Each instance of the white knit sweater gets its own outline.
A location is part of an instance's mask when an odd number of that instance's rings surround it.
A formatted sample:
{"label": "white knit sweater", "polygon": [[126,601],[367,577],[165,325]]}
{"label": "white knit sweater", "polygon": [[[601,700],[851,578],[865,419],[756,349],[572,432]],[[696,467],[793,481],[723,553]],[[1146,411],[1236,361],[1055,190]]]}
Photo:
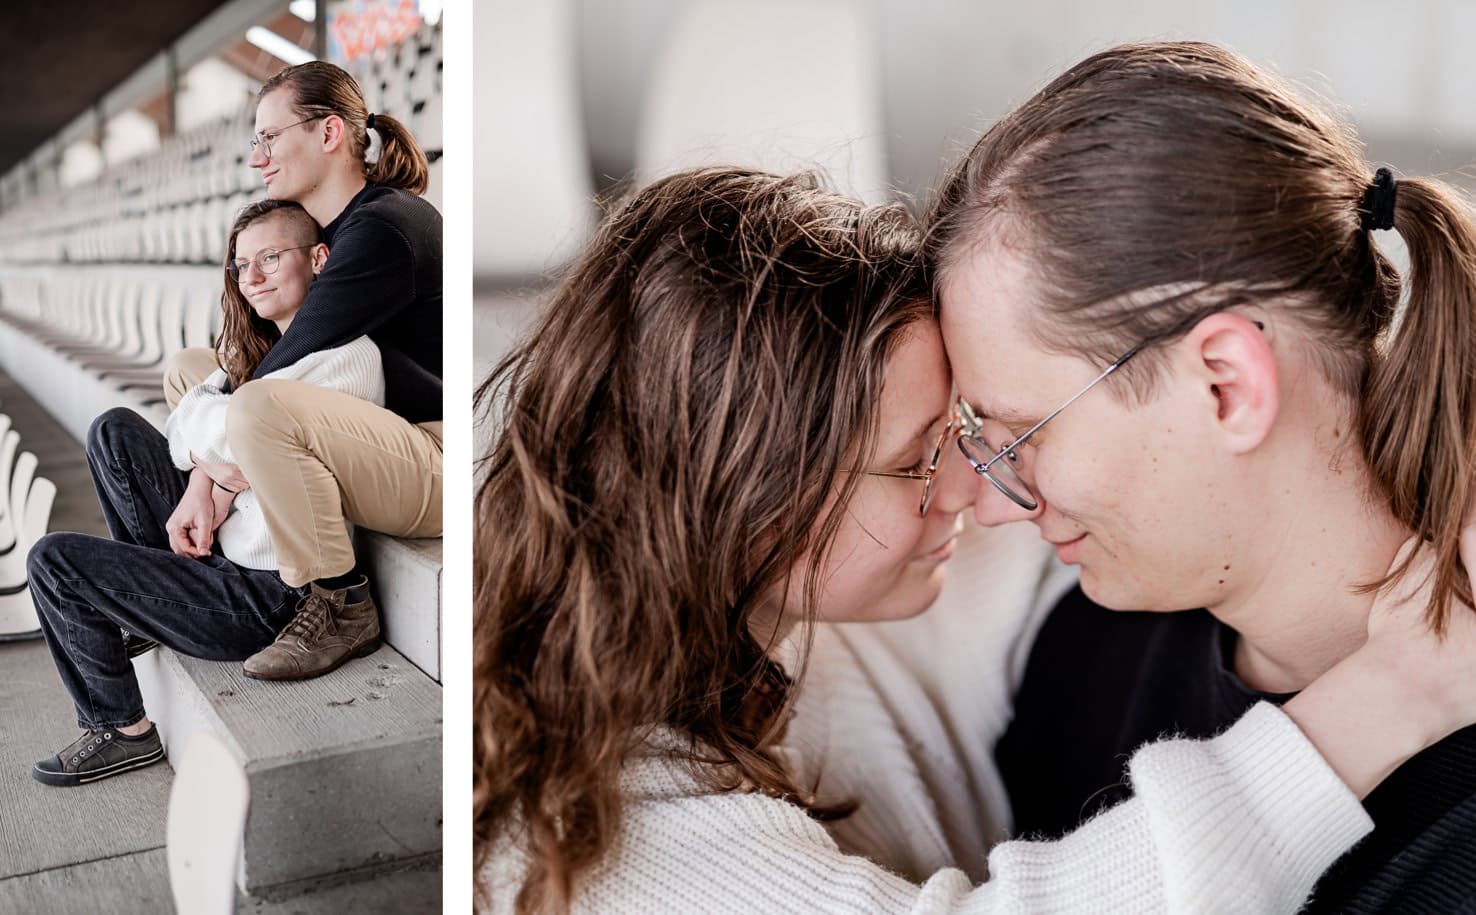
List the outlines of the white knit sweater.
{"label": "white knit sweater", "polygon": [[[578,884],[575,913],[932,913],[1120,912],[1125,913],[1292,913],[1300,907],[1321,872],[1373,827],[1365,811],[1288,718],[1264,703],[1212,742],[1169,740],[1140,749],[1129,766],[1136,795],[1057,842],[1006,841],[989,853],[989,882],[975,885],[961,869],[943,869],[916,883],[860,856],[843,853],[824,827],[787,802],[753,794],[719,794],[705,788],[685,767],[656,753],[631,761],[621,778],[627,806],[617,846]],[[526,863],[520,851],[504,838],[485,869],[493,913],[510,912]]]}
{"label": "white knit sweater", "polygon": [[[970,533],[960,544],[943,597],[923,618],[897,623],[817,627],[811,663],[785,743],[792,769],[826,801],[857,800],[858,812],[826,829],[787,802],[756,795],[714,793],[665,752],[673,738],[663,734],[621,774],[627,803],[622,831],[612,852],[579,882],[574,909],[579,913],[672,912],[1295,912],[1324,869],[1373,827],[1362,807],[1292,722],[1272,706],[1260,705],[1214,741],[1165,741],[1140,749],[1128,767],[1135,796],[1057,842],[1000,841],[1009,829],[1007,802],[992,761],[992,743],[1009,719],[1009,699],[1039,622],[1074,576],[1024,529]],[[505,835],[484,869],[494,913],[509,912],[527,864],[515,839]]]}
{"label": "white knit sweater", "polygon": [[[204,382],[188,391],[165,422],[172,462],[182,471],[192,470],[191,454],[200,462],[236,464],[226,439],[226,417],[231,396],[222,390],[228,378],[224,370],[218,368]],[[268,374],[264,378],[295,380],[344,393],[383,406],[386,391],[380,351],[370,338],[362,336],[342,346],[315,352],[290,365]],[[215,533],[225,557],[243,567],[274,571],[279,565],[254,489],[247,489],[235,497],[229,517]]]}

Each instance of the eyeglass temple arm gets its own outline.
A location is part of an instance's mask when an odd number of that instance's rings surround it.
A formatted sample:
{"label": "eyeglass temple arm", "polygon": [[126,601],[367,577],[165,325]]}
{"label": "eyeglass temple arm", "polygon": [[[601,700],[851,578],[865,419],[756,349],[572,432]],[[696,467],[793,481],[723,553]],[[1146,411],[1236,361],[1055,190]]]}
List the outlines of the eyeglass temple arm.
{"label": "eyeglass temple arm", "polygon": [[1143,348],[1143,344],[1134,347],[1121,357],[1110,364],[1073,396],[1050,413],[1013,441],[1006,443],[997,454],[982,466],[980,472],[985,471],[995,463],[1010,453],[1020,444],[1100,382],[1118,369]]}

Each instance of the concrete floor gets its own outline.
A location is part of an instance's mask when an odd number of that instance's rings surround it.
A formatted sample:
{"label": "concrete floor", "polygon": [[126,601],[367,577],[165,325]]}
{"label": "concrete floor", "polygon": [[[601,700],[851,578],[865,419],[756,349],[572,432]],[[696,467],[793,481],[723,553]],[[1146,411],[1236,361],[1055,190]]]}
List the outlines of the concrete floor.
{"label": "concrete floor", "polygon": [[[86,786],[66,789],[46,787],[30,777],[31,765],[78,737],[71,700],[62,687],[44,642],[0,644],[0,915],[71,915],[95,912],[141,915],[173,911],[167,868],[165,826],[173,771],[168,762]],[[237,911],[254,915],[326,915],[330,913],[440,913],[442,872],[437,857],[391,873],[348,875],[261,899],[239,897]],[[38,475],[51,479],[59,488],[49,528],[107,535],[81,447],[7,376],[0,372],[0,411],[8,414],[20,436],[20,449],[37,453]]]}

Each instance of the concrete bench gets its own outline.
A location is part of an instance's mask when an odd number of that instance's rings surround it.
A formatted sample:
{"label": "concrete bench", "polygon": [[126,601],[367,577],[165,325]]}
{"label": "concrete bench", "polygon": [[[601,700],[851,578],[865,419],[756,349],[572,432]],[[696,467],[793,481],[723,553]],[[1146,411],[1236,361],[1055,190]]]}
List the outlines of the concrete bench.
{"label": "concrete bench", "polygon": [[440,686],[388,645],[321,678],[287,683],[245,679],[238,664],[201,661],[159,649],[134,660],[146,706],[170,753],[187,745],[193,733],[206,730],[221,738],[250,784],[250,801],[237,883],[248,894],[346,871],[410,861],[441,852],[442,692]]}

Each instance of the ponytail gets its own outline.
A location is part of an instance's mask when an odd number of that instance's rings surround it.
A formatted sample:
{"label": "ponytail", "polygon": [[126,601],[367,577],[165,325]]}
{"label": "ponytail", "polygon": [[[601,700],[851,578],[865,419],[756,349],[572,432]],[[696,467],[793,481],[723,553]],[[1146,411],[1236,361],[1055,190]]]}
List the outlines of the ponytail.
{"label": "ponytail", "polygon": [[365,127],[378,131],[381,139],[380,153],[376,162],[366,164],[366,176],[369,181],[421,195],[428,187],[429,165],[427,157],[408,128],[400,120],[384,114],[370,114]]}
{"label": "ponytail", "polygon": [[[1395,226],[1409,249],[1408,300],[1401,319],[1369,373],[1362,402],[1363,449],[1375,480],[1383,487],[1395,517],[1434,549],[1433,588],[1427,619],[1433,630],[1443,634],[1448,623],[1452,598],[1472,606],[1472,591],[1458,549],[1464,516],[1476,487],[1476,334],[1476,224],[1463,201],[1445,184],[1423,178],[1399,181]],[[1370,587],[1383,587],[1409,573],[1413,552],[1384,579]]]}

